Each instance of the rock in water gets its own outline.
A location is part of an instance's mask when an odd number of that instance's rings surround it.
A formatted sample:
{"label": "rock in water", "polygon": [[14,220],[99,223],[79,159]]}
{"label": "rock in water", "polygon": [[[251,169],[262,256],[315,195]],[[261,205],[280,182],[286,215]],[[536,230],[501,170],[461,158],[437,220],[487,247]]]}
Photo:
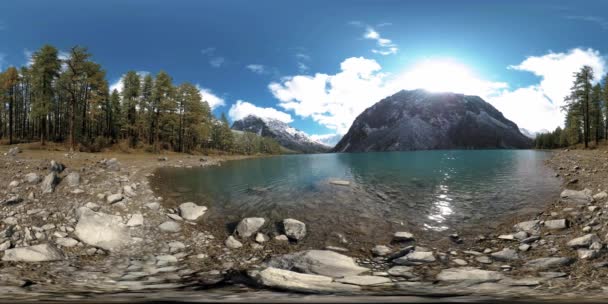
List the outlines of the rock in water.
{"label": "rock in water", "polygon": [[295,240],[302,240],[306,235],[306,226],[303,222],[293,219],[290,218],[288,219],[283,220],[283,228],[284,226],[285,235],[289,238]]}
{"label": "rock in water", "polygon": [[235,231],[238,236],[243,238],[247,238],[250,237],[258,231],[265,223],[265,219],[263,218],[255,218],[251,217],[253,218],[245,218],[241,220],[237,226]]}
{"label": "rock in water", "polygon": [[204,215],[207,210],[207,207],[203,206],[196,205],[196,204],[191,202],[187,202],[180,205],[179,206],[179,213],[181,217],[185,219],[190,221],[194,221],[198,219],[200,217]]}
{"label": "rock in water", "polygon": [[264,137],[269,137],[274,139],[282,146],[291,150],[306,153],[318,153],[330,151],[330,147],[329,147],[311,139],[307,134],[294,128],[283,122],[272,118],[263,118],[252,115],[250,115],[242,119],[235,121],[232,126],[232,129],[240,131],[246,131],[254,133]]}
{"label": "rock in water", "polygon": [[456,268],[451,268],[443,270],[437,275],[437,280],[445,282],[458,283],[462,282],[467,283],[474,283],[495,282],[499,281],[503,279],[503,275],[495,271],[491,271],[483,270],[471,267],[460,267]]}
{"label": "rock in water", "polygon": [[50,193],[54,192],[56,186],[59,182],[59,180],[57,176],[57,172],[53,171],[47,175],[42,182],[40,186],[43,194],[48,193]]}
{"label": "rock in water", "polygon": [[307,293],[326,293],[359,291],[361,289],[357,286],[333,282],[333,278],[325,276],[308,274],[304,274],[286,270],[269,267],[261,271],[251,271],[250,276],[256,280],[262,285],[273,288],[291,291]]}
{"label": "rock in water", "polygon": [[432,93],[421,89],[409,91],[403,90],[382,100],[366,110],[357,117],[347,133],[334,148],[334,152],[398,151],[409,150],[472,148],[528,148],[532,146],[533,141],[521,133],[516,124],[504,117],[502,113],[479,97],[450,93]]}
{"label": "rock in water", "polygon": [[358,266],[352,258],[332,251],[324,250],[307,250],[281,256],[274,257],[268,262],[268,266],[282,269],[298,271],[305,273],[323,275],[333,277],[340,277],[356,275],[369,271],[369,269]]}
{"label": "rock in water", "polygon": [[75,235],[83,242],[89,245],[111,251],[114,251],[119,249],[130,241],[129,231],[123,222],[121,217],[93,211],[85,207],[78,208],[79,219],[75,229]]}
{"label": "rock in water", "polygon": [[33,262],[54,261],[63,259],[63,254],[58,249],[51,245],[47,243],[43,244],[31,246],[15,248],[6,250],[2,259],[4,261],[12,261]]}

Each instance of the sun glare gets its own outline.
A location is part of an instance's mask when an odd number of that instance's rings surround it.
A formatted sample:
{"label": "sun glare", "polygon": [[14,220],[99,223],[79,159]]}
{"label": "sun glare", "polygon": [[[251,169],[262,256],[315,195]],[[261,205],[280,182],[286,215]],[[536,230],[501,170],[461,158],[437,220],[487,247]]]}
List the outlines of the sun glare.
{"label": "sun glare", "polygon": [[416,64],[402,75],[401,83],[412,89],[423,89],[434,92],[449,92],[471,94],[477,94],[481,88],[485,87],[484,81],[479,79],[467,65],[451,60],[426,60]]}

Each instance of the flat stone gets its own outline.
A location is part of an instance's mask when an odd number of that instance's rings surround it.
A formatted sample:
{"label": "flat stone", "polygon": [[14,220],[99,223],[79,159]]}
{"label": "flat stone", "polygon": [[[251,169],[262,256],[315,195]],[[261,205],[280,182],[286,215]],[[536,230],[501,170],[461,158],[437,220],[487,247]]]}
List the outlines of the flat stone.
{"label": "flat stone", "polygon": [[160,208],[160,204],[157,202],[152,202],[151,203],[147,203],[146,202],[145,207],[152,210],[159,210]]}
{"label": "flat stone", "polygon": [[123,200],[124,198],[122,194],[118,193],[116,194],[112,194],[107,196],[107,198],[106,198],[108,203],[113,204]]}
{"label": "flat stone", "polygon": [[479,256],[475,258],[476,261],[483,264],[492,264],[492,260],[489,257],[485,256]]}
{"label": "flat stone", "polygon": [[59,238],[55,239],[55,243],[63,247],[73,247],[77,245],[78,243],[78,241],[72,238],[66,237],[62,237],[64,238]]}
{"label": "flat stone", "polygon": [[267,266],[284,269],[299,271],[305,273],[316,274],[340,278],[346,276],[357,275],[369,271],[369,269],[358,266],[352,258],[329,250],[308,250],[280,256],[272,257]]}
{"label": "flat stone", "polygon": [[263,218],[257,217],[252,217],[248,218],[245,218],[240,221],[235,230],[236,235],[242,238],[248,238],[259,231],[265,223],[267,221]]}
{"label": "flat stone", "polygon": [[299,273],[287,270],[270,267],[260,271],[251,271],[249,275],[262,285],[267,287],[290,291],[308,293],[324,293],[347,292],[355,292],[360,290],[359,286],[334,282],[333,278],[321,275],[307,274]]}
{"label": "flat stone", "polygon": [[288,218],[288,219],[283,220],[283,226],[285,234],[288,238],[299,241],[300,240],[301,240],[305,237],[307,232],[305,223],[295,219]]}
{"label": "flat stone", "polygon": [[483,270],[472,267],[460,267],[456,268],[451,268],[442,270],[436,277],[438,281],[454,283],[473,283],[496,282],[501,280],[505,277],[498,272],[494,271]]}
{"label": "flat stone", "polygon": [[135,213],[137,214],[133,214],[129,220],[126,225],[129,227],[134,227],[143,225],[144,221],[143,215],[140,213]]}
{"label": "flat stone", "polygon": [[394,240],[399,241],[410,241],[414,240],[414,236],[412,233],[408,232],[395,232],[393,238]]}
{"label": "flat stone", "polygon": [[592,191],[588,189],[586,189],[579,191],[567,189],[564,189],[560,195],[561,198],[578,203],[586,203],[593,202],[594,200],[592,196]]}
{"label": "flat stone", "polygon": [[552,279],[565,277],[569,274],[562,272],[539,272],[538,274],[543,278],[548,279]]}
{"label": "flat stone", "polygon": [[527,244],[521,244],[518,248],[520,251],[525,252],[529,250],[531,246]]}
{"label": "flat stone", "polygon": [[600,242],[600,241],[599,237],[595,234],[589,234],[570,240],[567,244],[567,246],[574,248],[588,247],[594,243],[595,242]]}
{"label": "flat stone", "polygon": [[242,247],[243,245],[242,243],[237,240],[232,236],[229,236],[225,242],[225,246],[231,249],[237,249]]}
{"label": "flat stone", "polygon": [[494,260],[501,261],[511,261],[518,260],[519,258],[519,254],[518,256],[517,251],[509,248],[506,248],[502,250],[497,252],[491,253],[490,255]]}
{"label": "flat stone", "polygon": [[555,220],[548,220],[544,222],[544,226],[548,229],[553,230],[557,230],[566,229],[567,227],[567,223],[566,219],[557,219]]}
{"label": "flat stone", "polygon": [[275,240],[283,242],[287,242],[289,240],[287,236],[282,234],[283,235],[278,235],[274,237]]}
{"label": "flat stone", "polygon": [[419,265],[433,262],[436,260],[432,252],[426,251],[415,251],[410,253],[409,253],[403,257],[398,258],[392,261],[398,265]]}
{"label": "flat stone", "polygon": [[9,249],[5,250],[2,259],[4,261],[34,262],[40,262],[61,260],[64,258],[62,253],[55,247],[47,243],[38,245]]}
{"label": "flat stone", "polygon": [[81,241],[89,245],[111,251],[117,250],[131,241],[129,231],[122,221],[122,217],[93,211],[85,207],[78,208],[79,219],[75,229],[75,236]]}
{"label": "flat stone", "polygon": [[533,268],[540,270],[550,269],[553,268],[557,268],[571,264],[574,260],[570,258],[566,257],[548,257],[544,258],[539,258],[530,260],[524,264],[524,267]]}
{"label": "flat stone", "polygon": [[194,221],[196,220],[205,214],[208,209],[206,206],[200,206],[192,202],[187,202],[179,205],[179,213],[181,217],[189,221]]}
{"label": "flat stone", "polygon": [[342,278],[334,280],[337,282],[347,284],[362,286],[366,286],[381,285],[393,282],[388,278],[379,276],[363,275],[361,276],[346,276]]}
{"label": "flat stone", "polygon": [[469,263],[465,260],[461,259],[456,259],[452,260],[456,265],[461,266],[465,266]]}
{"label": "flat stone", "polygon": [[408,266],[393,266],[387,271],[389,275],[397,277],[403,277],[409,279],[415,278],[417,276],[413,274],[413,268]]}
{"label": "flat stone", "polygon": [[159,229],[162,231],[167,232],[177,232],[181,231],[181,227],[180,224],[174,221],[166,221],[159,225]]}
{"label": "flat stone", "polygon": [[577,253],[579,259],[588,260],[594,259],[600,256],[600,251],[598,250],[583,249],[579,249],[578,248]]}

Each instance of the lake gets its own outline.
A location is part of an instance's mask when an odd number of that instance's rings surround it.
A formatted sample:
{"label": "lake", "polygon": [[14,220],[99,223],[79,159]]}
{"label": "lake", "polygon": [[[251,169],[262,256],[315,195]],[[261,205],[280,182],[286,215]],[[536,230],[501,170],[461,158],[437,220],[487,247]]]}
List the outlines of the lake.
{"label": "lake", "polygon": [[[299,219],[307,224],[309,232],[308,241],[320,245],[370,244],[388,242],[393,231],[408,230],[430,238],[441,237],[453,232],[464,233],[488,232],[486,228],[495,226],[500,220],[512,215],[537,211],[559,194],[560,181],[544,163],[551,153],[531,150],[439,150],[431,151],[289,155],[226,162],[219,166],[200,168],[161,168],[153,178],[153,186],[165,199],[166,206],[174,207],[183,202],[190,201],[210,207],[205,221],[220,226],[229,234],[234,223],[245,217],[265,217],[275,224],[288,217]],[[351,185],[343,186],[331,184],[332,179],[349,181]],[[278,229],[270,225],[268,233]]]}

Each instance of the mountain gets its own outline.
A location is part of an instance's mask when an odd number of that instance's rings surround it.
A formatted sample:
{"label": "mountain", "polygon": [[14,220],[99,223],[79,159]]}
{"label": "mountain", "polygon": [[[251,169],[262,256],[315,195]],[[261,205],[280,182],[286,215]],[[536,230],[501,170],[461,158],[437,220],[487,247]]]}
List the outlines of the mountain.
{"label": "mountain", "polygon": [[532,148],[532,140],[521,133],[516,124],[504,117],[502,113],[479,97],[450,93],[433,93],[423,90],[417,90],[407,91],[403,90],[380,101],[360,114],[356,119],[348,132],[334,148],[335,152],[394,151],[411,150],[446,149],[520,148]]}
{"label": "mountain", "polygon": [[232,129],[242,131],[246,131],[258,134],[260,136],[269,137],[276,140],[284,147],[297,152],[306,153],[320,153],[327,152],[332,148],[312,139],[305,133],[296,129],[281,121],[274,119],[257,117],[259,116],[250,115],[242,119],[235,121],[232,126]]}

